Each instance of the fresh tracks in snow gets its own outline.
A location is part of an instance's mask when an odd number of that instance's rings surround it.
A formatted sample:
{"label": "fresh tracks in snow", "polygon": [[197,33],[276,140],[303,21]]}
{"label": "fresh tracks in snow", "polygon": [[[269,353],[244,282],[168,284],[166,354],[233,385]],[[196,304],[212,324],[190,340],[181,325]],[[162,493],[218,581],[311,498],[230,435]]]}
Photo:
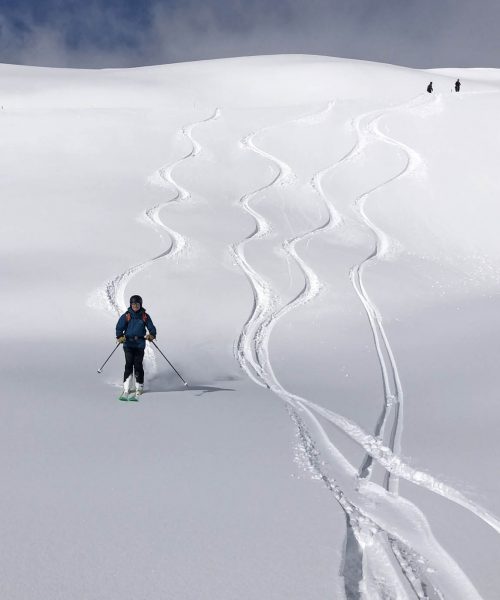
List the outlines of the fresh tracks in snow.
{"label": "fresh tracks in snow", "polygon": [[139,272],[150,266],[160,259],[167,257],[171,259],[179,255],[189,244],[188,238],[180,233],[175,231],[167,226],[160,216],[162,209],[174,202],[187,202],[191,196],[190,192],[175,181],[172,172],[178,165],[197,156],[201,150],[201,146],[193,137],[192,132],[196,127],[216,119],[220,116],[220,109],[217,108],[212,115],[206,118],[185,126],[178,132],[190,141],[191,149],[185,155],[171,163],[162,167],[149,179],[151,183],[173,188],[174,196],[168,200],[145,210],[141,220],[149,225],[167,232],[171,241],[169,247],[158,255],[143,262],[133,266],[113,278],[97,291],[97,296],[104,299],[107,307],[118,315],[122,314],[126,309],[125,290],[131,279]]}
{"label": "fresh tracks in snow", "polygon": [[160,218],[160,214],[161,210],[170,204],[176,202],[187,202],[191,197],[191,193],[174,180],[172,173],[177,166],[185,161],[195,158],[201,152],[201,145],[192,137],[192,132],[194,128],[205,123],[218,119],[221,113],[218,107],[213,114],[209,117],[200,121],[195,122],[182,128],[180,133],[189,139],[191,146],[191,150],[178,160],[168,165],[161,167],[150,179],[151,183],[169,187],[175,189],[175,195],[169,200],[154,206],[146,210],[144,215],[151,225],[156,228],[160,228],[167,231],[172,241],[171,246],[167,252],[172,258],[181,252],[189,243],[187,238],[169,228]]}
{"label": "fresh tracks in snow", "polygon": [[[384,256],[390,249],[391,241],[384,231],[371,221],[365,212],[365,205],[370,195],[406,175],[415,172],[422,163],[420,156],[411,148],[400,142],[381,133],[378,127],[379,120],[393,112],[407,111],[430,103],[425,96],[420,95],[408,102],[388,109],[369,112],[354,119],[353,126],[357,136],[359,146],[365,148],[373,141],[379,141],[396,147],[405,157],[404,166],[395,174],[358,197],[355,202],[355,208],[363,224],[372,234],[375,241],[371,254],[352,268],[350,274],[351,283],[366,312],[372,333],[382,376],[384,399],[383,407],[375,428],[374,437],[384,440],[388,429],[386,444],[392,452],[401,453],[401,440],[404,393],[394,354],[385,331],[381,314],[368,294],[363,281],[363,273],[368,264]],[[391,477],[391,471],[385,470],[383,486],[388,490],[398,494],[398,477]],[[369,479],[372,474],[373,459],[368,453],[360,469],[360,477]]]}
{"label": "fresh tracks in snow", "polygon": [[[341,222],[341,218],[322,190],[321,179],[327,171],[359,154],[368,141],[360,135],[356,144],[340,161],[315,175],[311,183],[326,202],[328,209],[326,221],[307,233],[285,241],[282,248],[299,266],[305,281],[302,291],[286,305],[278,309],[279,299],[271,282],[257,273],[245,258],[245,247],[250,241],[265,238],[271,229],[264,218],[249,203],[263,191],[274,186],[292,184],[295,178],[289,166],[256,145],[254,138],[272,129],[268,127],[250,135],[241,142],[244,147],[273,162],[277,170],[270,183],[240,198],[242,208],[256,220],[255,232],[231,248],[232,254],[251,284],[254,297],[253,308],[236,344],[235,355],[243,370],[258,384],[268,388],[284,401],[297,428],[301,451],[312,473],[321,480],[332,493],[344,512],[348,529],[348,538],[356,542],[346,545],[344,576],[349,599],[418,598],[437,599],[445,597],[478,599],[479,595],[464,573],[433,537],[424,515],[408,501],[388,493],[383,487],[371,482],[363,485],[358,473],[334,445],[313,413],[320,415],[336,425],[363,447],[369,456],[376,460],[389,472],[393,472],[444,496],[462,505],[499,531],[499,521],[454,490],[432,478],[409,468],[388,448],[382,446],[380,440],[363,432],[351,422],[285,390],[275,376],[269,356],[269,340],[272,330],[280,318],[296,307],[312,300],[320,291],[321,283],[313,271],[295,251],[298,243]],[[324,463],[321,454],[329,458],[330,464]],[[437,579],[433,573],[437,567],[439,574]],[[371,311],[373,305],[364,297]]]}

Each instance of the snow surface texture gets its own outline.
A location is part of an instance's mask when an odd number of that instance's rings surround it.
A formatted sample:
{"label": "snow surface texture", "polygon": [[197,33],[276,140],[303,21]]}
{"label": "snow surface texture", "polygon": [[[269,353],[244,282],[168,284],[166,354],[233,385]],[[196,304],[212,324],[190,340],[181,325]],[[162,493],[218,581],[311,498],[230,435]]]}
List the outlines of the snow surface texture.
{"label": "snow surface texture", "polygon": [[[420,71],[366,62],[307,56],[277,56],[224,60],[125,70],[84,71],[2,66],[2,278],[4,293],[4,392],[1,403],[2,517],[1,596],[10,599],[234,599],[496,599],[500,593],[500,485],[497,475],[500,372],[498,364],[500,256],[497,164],[500,79],[497,70]],[[119,348],[100,376],[95,372],[114,347],[114,325],[132,293],[140,293],[158,329],[158,344],[190,385],[188,391],[155,348],[146,350],[146,393],[138,404],[118,402],[124,358]],[[457,75],[464,84],[459,95],[451,91]],[[432,78],[435,94],[424,93]]]}

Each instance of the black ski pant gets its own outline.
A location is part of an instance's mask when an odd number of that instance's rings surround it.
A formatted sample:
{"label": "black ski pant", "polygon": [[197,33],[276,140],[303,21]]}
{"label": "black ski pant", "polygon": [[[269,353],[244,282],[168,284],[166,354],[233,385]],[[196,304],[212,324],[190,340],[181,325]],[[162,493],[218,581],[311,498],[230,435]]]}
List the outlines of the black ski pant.
{"label": "black ski pant", "polygon": [[124,347],[125,358],[126,362],[125,364],[124,379],[125,382],[134,370],[135,372],[135,378],[137,383],[142,384],[144,383],[144,372],[143,363],[144,353],[144,349],[136,348],[132,348],[132,349]]}

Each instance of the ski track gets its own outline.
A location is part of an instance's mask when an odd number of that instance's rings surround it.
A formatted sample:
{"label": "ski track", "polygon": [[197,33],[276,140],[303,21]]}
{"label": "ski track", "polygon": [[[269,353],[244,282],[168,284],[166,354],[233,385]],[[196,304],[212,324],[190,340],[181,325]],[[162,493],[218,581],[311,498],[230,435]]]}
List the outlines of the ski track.
{"label": "ski track", "polygon": [[[419,598],[433,600],[445,597],[433,575],[436,565],[448,598],[481,598],[472,583],[433,537],[424,515],[409,501],[388,493],[389,483],[387,478],[385,488],[363,478],[336,448],[313,413],[322,416],[345,432],[389,473],[394,474],[442,495],[467,509],[500,532],[500,524],[497,519],[453,489],[427,474],[409,467],[390,448],[383,446],[379,438],[367,434],[352,422],[307,400],[285,391],[274,374],[269,356],[269,337],[278,320],[293,309],[310,301],[320,292],[321,284],[316,274],[298,255],[295,248],[298,243],[341,223],[342,219],[324,193],[320,182],[327,172],[361,153],[369,142],[368,136],[358,128],[358,139],[354,147],[338,161],[314,176],[310,183],[326,203],[328,213],[326,221],[307,233],[287,240],[283,244],[284,252],[295,261],[304,276],[304,288],[294,299],[278,310],[278,297],[269,281],[258,274],[245,258],[245,246],[252,240],[261,239],[269,235],[270,227],[265,218],[250,206],[250,202],[265,190],[274,186],[293,183],[294,175],[287,164],[258,147],[253,139],[274,127],[270,126],[248,136],[241,142],[243,146],[275,164],[277,171],[270,182],[240,198],[243,209],[255,219],[255,230],[243,240],[231,246],[232,255],[250,282],[254,297],[253,307],[236,344],[235,355],[242,368],[255,383],[271,390],[284,401],[296,426],[301,450],[310,469],[330,490],[345,513],[349,539],[355,543],[346,543],[343,572],[348,599]],[[385,384],[392,378],[401,401],[402,395],[396,364],[377,311],[364,289],[361,275],[363,265],[376,256],[381,246],[388,241],[384,233],[371,223],[364,212],[364,203],[369,194],[410,171],[412,154],[408,152],[407,166],[399,173],[361,197],[356,204],[364,221],[378,241],[374,253],[359,265],[359,277],[355,278],[358,293],[368,315],[375,337],[378,341]],[[325,452],[340,471],[337,477],[346,481],[343,487],[328,472],[308,428],[315,430]],[[388,111],[377,111],[378,116],[370,121],[372,136],[405,150],[404,145],[384,135],[372,124]],[[374,496],[384,509],[398,518],[384,522],[386,518],[381,510],[372,518]],[[388,375],[380,341],[384,344],[392,374]],[[360,505],[369,497],[363,511],[347,496],[346,487]],[[390,437],[393,446],[399,419],[397,413]],[[416,530],[411,546],[406,540],[411,529]],[[386,404],[393,400],[392,394],[386,393]],[[332,101],[324,112],[328,112],[335,106]],[[372,112],[357,118],[359,123]],[[308,122],[306,117],[291,122]],[[412,101],[392,110],[410,106]],[[312,114],[309,123],[316,122]]]}
{"label": "ski track", "polygon": [[[402,424],[403,391],[395,359],[384,329],[381,314],[368,295],[363,282],[362,275],[366,265],[388,251],[391,245],[388,236],[367,217],[364,208],[367,199],[371,194],[416,168],[420,162],[420,158],[412,149],[392,139],[392,144],[405,152],[407,159],[404,168],[389,179],[379,184],[356,199],[355,207],[363,225],[371,232],[375,240],[374,249],[370,255],[351,269],[350,276],[351,283],[363,306],[368,318],[381,371],[384,396],[383,408],[375,427],[374,436],[384,438],[386,427],[392,415],[393,421],[388,445],[393,451],[396,444],[398,453],[400,450],[400,435]],[[363,114],[354,119],[352,124],[357,136],[359,148],[365,149],[373,139],[382,139],[383,143],[389,139],[374,135],[374,123],[390,112],[411,109],[421,96],[415,99],[384,111],[378,110]],[[372,475],[373,458],[367,454],[360,469],[360,477],[369,479]],[[383,484],[386,489],[398,494],[398,479],[390,477],[390,472],[386,470]],[[367,124],[363,127],[365,120]]]}
{"label": "ski track", "polygon": [[[391,177],[358,197],[355,202],[355,207],[363,223],[373,235],[375,240],[374,248],[371,254],[351,269],[350,276],[351,283],[365,310],[371,328],[382,377],[384,396],[383,408],[376,425],[374,435],[384,440],[386,429],[392,420],[390,428],[388,445],[391,451],[401,452],[401,438],[404,394],[394,354],[385,331],[381,314],[370,298],[363,283],[363,273],[367,265],[388,253],[392,243],[385,233],[369,219],[365,211],[365,204],[370,195],[404,176],[414,172],[422,163],[420,156],[411,148],[400,142],[382,134],[378,128],[378,122],[385,116],[395,111],[410,110],[429,103],[425,96],[419,95],[415,99],[384,111],[374,111],[357,117],[353,123],[358,140],[362,140],[362,146],[366,147],[372,141],[379,141],[397,147],[405,156],[405,163],[402,169]],[[391,471],[385,470],[383,486],[397,495],[399,488],[399,481],[397,477],[391,477]],[[367,454],[360,469],[360,477],[369,479],[372,475],[373,458]],[[424,103],[419,103],[423,97]]]}
{"label": "ski track", "polygon": [[217,108],[211,116],[183,127],[179,133],[188,138],[191,143],[191,150],[179,159],[168,165],[161,167],[150,179],[151,183],[172,187],[175,191],[175,195],[167,201],[154,206],[144,211],[142,221],[152,226],[156,229],[160,228],[168,233],[170,238],[170,245],[165,251],[154,257],[131,267],[108,282],[103,286],[101,293],[105,298],[110,309],[119,315],[123,313],[127,307],[125,300],[125,289],[132,278],[139,272],[150,266],[156,261],[167,256],[171,259],[178,255],[189,246],[188,238],[168,227],[160,218],[160,213],[163,208],[174,202],[187,202],[191,197],[191,193],[175,181],[172,175],[173,170],[181,163],[197,156],[201,150],[201,146],[192,136],[193,129],[200,125],[219,118],[221,110]]}
{"label": "ski track", "polygon": [[[179,159],[168,165],[161,167],[150,179],[151,183],[169,187],[175,189],[175,195],[169,200],[145,210],[140,221],[151,226],[156,230],[160,229],[168,233],[170,240],[170,245],[166,250],[156,256],[129,268],[109,281],[100,289],[95,294],[97,298],[104,298],[106,306],[112,311],[119,315],[126,311],[127,307],[125,300],[125,291],[132,278],[137,274],[153,264],[160,259],[167,257],[171,259],[181,254],[189,245],[188,238],[168,227],[160,217],[160,213],[163,208],[174,202],[187,202],[191,197],[191,193],[174,180],[172,172],[180,163],[196,157],[201,150],[201,146],[192,136],[193,129],[200,125],[219,118],[221,110],[217,107],[213,114],[207,118],[184,126],[178,133],[188,138],[191,144],[191,150]],[[144,355],[150,366],[150,371],[154,374],[156,370],[156,361],[154,353],[148,344]]]}

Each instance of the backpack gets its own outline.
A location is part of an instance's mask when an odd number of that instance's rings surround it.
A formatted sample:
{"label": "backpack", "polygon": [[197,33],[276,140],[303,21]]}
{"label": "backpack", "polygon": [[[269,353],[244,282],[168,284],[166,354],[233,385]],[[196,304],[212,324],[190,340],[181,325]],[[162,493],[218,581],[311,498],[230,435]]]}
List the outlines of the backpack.
{"label": "backpack", "polygon": [[[125,315],[126,322],[127,324],[130,322],[131,318],[131,315],[128,311]],[[145,311],[142,316],[142,319],[144,323],[147,323],[148,317],[147,313]]]}
{"label": "backpack", "polygon": [[[128,311],[125,315],[126,324],[125,327],[125,333],[124,331],[125,335],[128,328],[128,325],[132,318],[130,313]],[[148,319],[148,315],[145,311],[142,315],[142,319],[145,325],[146,325]]]}

